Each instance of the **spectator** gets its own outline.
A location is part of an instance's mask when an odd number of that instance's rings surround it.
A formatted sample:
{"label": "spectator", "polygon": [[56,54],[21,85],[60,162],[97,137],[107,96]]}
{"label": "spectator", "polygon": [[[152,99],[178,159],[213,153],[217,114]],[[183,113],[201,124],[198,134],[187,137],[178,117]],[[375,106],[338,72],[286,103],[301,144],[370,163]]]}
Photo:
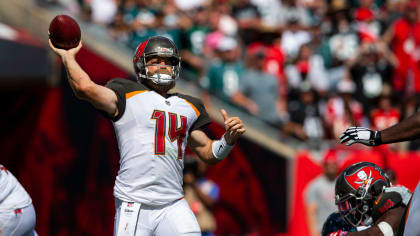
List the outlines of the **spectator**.
{"label": "spectator", "polygon": [[298,91],[298,99],[290,101],[288,105],[288,109],[290,117],[290,119],[285,126],[283,130],[287,133],[292,135],[296,137],[301,140],[314,139],[318,140],[322,139],[324,135],[322,122],[315,93],[311,86],[308,82],[300,83],[300,87]]}
{"label": "spectator", "polygon": [[130,46],[134,49],[142,42],[143,42],[150,37],[159,35],[170,38],[176,44],[178,48],[181,48],[180,34],[180,30],[177,28],[171,28],[165,25],[165,16],[163,11],[158,11],[154,13],[149,9],[144,9],[138,13],[137,20],[133,24],[136,29],[131,35],[130,42]]}
{"label": "spectator", "polygon": [[216,221],[212,211],[219,198],[219,186],[211,180],[205,177],[205,172],[207,168],[206,164],[197,158],[190,158],[186,163],[184,171],[184,186],[185,198],[196,217],[203,236],[209,236],[213,235],[217,228]]}
{"label": "spectator", "polygon": [[112,22],[115,15],[117,11],[117,5],[116,0],[94,0],[90,1],[92,12],[92,21],[96,23],[104,24],[108,24]]}
{"label": "spectator", "polygon": [[239,59],[240,51],[238,43],[235,38],[227,37],[223,37],[219,42],[217,46],[217,51],[220,56],[221,60],[214,60],[210,65],[206,76],[203,82],[203,86],[208,89],[209,92],[228,102],[232,101],[231,100],[231,96],[237,91],[239,87],[240,81],[244,72],[244,67],[243,62]]}
{"label": "spectator", "polygon": [[335,23],[335,28],[332,35],[329,40],[329,43],[333,56],[338,61],[333,64],[339,64],[348,60],[353,57],[357,51],[359,41],[358,36],[354,30],[352,29],[347,15],[345,11],[340,11],[334,14],[333,22]]}
{"label": "spectator", "polygon": [[349,126],[361,126],[364,118],[363,113],[363,107],[358,101],[353,98],[353,94],[355,93],[356,89],[355,83],[347,78],[345,78],[337,84],[337,90],[338,94],[331,97],[327,102],[325,109],[325,122],[328,130],[331,132],[330,136],[335,139]]}
{"label": "spectator", "polygon": [[174,0],[174,1],[176,5],[180,10],[185,11],[193,10],[193,9],[198,7],[202,7],[206,5],[207,0]]}
{"label": "spectator", "polygon": [[239,86],[239,90],[232,95],[232,102],[242,107],[250,113],[257,116],[271,125],[280,128],[281,126],[281,119],[279,113],[279,96],[277,88],[277,79],[272,75],[263,72],[264,58],[266,54],[266,48],[260,45],[261,46],[250,47],[247,52],[246,63],[247,68],[244,73]]}
{"label": "spectator", "polygon": [[403,16],[405,9],[406,1],[398,0],[400,1],[386,1],[382,7],[380,14],[383,25],[383,29],[381,30],[385,30],[388,29],[390,25],[391,25],[402,16]]}
{"label": "spectator", "polygon": [[373,1],[368,0],[363,1],[361,6],[355,10],[354,15],[355,23],[355,27],[359,34],[360,41],[365,42],[373,42],[377,40],[381,32],[381,24],[377,18],[378,13],[373,5]]}
{"label": "spectator", "polygon": [[322,164],[323,168],[323,174],[319,176],[309,183],[307,189],[305,198],[306,200],[306,216],[311,236],[319,236],[323,225],[330,213],[336,211],[335,198],[335,181],[337,176],[339,172],[337,154],[337,150],[328,150],[325,154]]}
{"label": "spectator", "polygon": [[123,12],[117,12],[113,21],[110,25],[110,32],[109,32],[112,39],[118,42],[128,44],[129,37],[130,33],[130,28],[126,23],[124,19],[124,15]]}
{"label": "spectator", "polygon": [[364,104],[364,111],[370,111],[373,105],[371,100],[377,98],[383,90],[386,85],[391,85],[391,77],[393,68],[397,65],[397,60],[390,50],[381,42],[372,43],[364,42],[353,59],[349,61],[348,65],[350,68],[350,73],[352,78],[356,85],[355,97]]}
{"label": "spectator", "polygon": [[[136,0],[135,2],[135,6],[132,6],[134,8],[130,8],[130,14],[134,15],[134,18],[132,22],[132,27],[135,31],[153,27],[157,22],[155,22],[156,18],[156,13],[152,7],[152,6],[148,5],[147,1],[145,0]],[[131,6],[132,5],[130,3],[129,6]]]}
{"label": "spectator", "polygon": [[312,37],[312,39],[308,45],[312,50],[315,54],[322,56],[323,61],[324,63],[324,67],[328,69],[332,67],[332,55],[331,51],[330,46],[327,39],[328,39],[323,32],[321,23],[317,24],[313,24],[310,30]]}
{"label": "spectator", "polygon": [[288,57],[292,60],[296,58],[300,48],[303,44],[310,42],[311,38],[311,36],[307,31],[303,30],[299,21],[299,19],[297,15],[290,15],[290,16],[287,20],[287,24],[285,29],[282,35],[281,47]]}
{"label": "spectator", "polygon": [[415,1],[409,1],[406,6],[404,16],[396,21],[387,31],[382,38],[386,43],[391,45],[392,50],[398,59],[398,65],[394,71],[393,76],[393,89],[401,94],[405,93],[407,94],[420,93],[420,70],[418,65],[420,58],[419,54],[420,52],[420,22],[418,16],[418,3]]}
{"label": "spectator", "polygon": [[183,59],[183,70],[181,70],[181,77],[190,81],[195,81],[203,75],[205,67],[205,57],[203,49],[206,36],[210,31],[211,29],[209,25],[209,10],[205,8],[200,7],[195,10],[194,15],[194,23],[190,28],[183,32],[182,36],[182,40],[183,48],[181,52],[181,56]]}
{"label": "spectator", "polygon": [[235,19],[237,20],[239,28],[239,35],[243,41],[246,46],[258,40],[258,32],[261,27],[261,14],[258,8],[248,0],[240,0],[232,7],[232,12]]}
{"label": "spectator", "polygon": [[328,4],[326,0],[299,0],[298,2],[305,8],[306,8],[309,14],[311,24],[309,25],[316,25],[320,23],[324,18],[328,10]]}
{"label": "spectator", "polygon": [[[280,44],[281,42],[281,33],[274,31],[259,31],[259,41],[249,46],[251,47],[259,45],[265,47],[266,52],[264,60],[264,65],[263,69],[264,71],[277,77],[279,86],[283,87],[278,89],[280,93],[281,89],[285,90],[287,85],[285,79],[284,70],[285,56]],[[282,94],[285,94],[286,91],[283,91]]]}
{"label": "spectator", "polygon": [[299,88],[302,83],[307,82],[313,88],[318,92],[323,92],[327,90],[329,84],[327,74],[325,70],[324,63],[322,57],[313,53],[312,49],[307,45],[303,45],[300,49],[296,59],[294,63],[287,66],[285,70],[286,76],[288,81],[289,89],[294,89]]}
{"label": "spectator", "polygon": [[137,16],[139,12],[139,8],[144,7],[146,7],[142,5],[138,5],[142,3],[143,2],[137,3],[137,1],[135,0],[126,0],[121,2],[119,8],[123,15],[123,19],[125,23],[131,27],[132,27],[133,22],[135,21]]}
{"label": "spectator", "polygon": [[262,28],[269,29],[275,31],[280,30],[278,29],[282,26],[279,24],[279,16],[281,16],[281,2],[277,0],[252,0],[251,2],[256,5],[259,10],[261,14]]}
{"label": "spectator", "polygon": [[[225,35],[232,37],[234,37],[237,35],[239,26],[237,21],[232,15],[232,7],[228,1],[221,0],[223,1],[214,1],[213,4],[214,12],[216,16],[213,23],[216,27],[213,28],[217,29],[217,31],[221,32]],[[212,15],[211,20],[213,20],[213,16]]]}
{"label": "spectator", "polygon": [[390,94],[384,94],[379,97],[378,106],[379,107],[371,111],[371,125],[372,129],[377,130],[382,130],[390,127],[399,122],[401,118],[401,114],[399,109],[393,106]]}
{"label": "spectator", "polygon": [[310,17],[308,13],[307,9],[298,4],[298,0],[284,0],[286,1],[282,1],[282,5],[280,9],[280,13],[277,15],[278,19],[278,25],[283,26],[287,25],[285,24],[290,24],[291,21],[296,23],[301,27],[305,27],[309,26],[310,22]]}

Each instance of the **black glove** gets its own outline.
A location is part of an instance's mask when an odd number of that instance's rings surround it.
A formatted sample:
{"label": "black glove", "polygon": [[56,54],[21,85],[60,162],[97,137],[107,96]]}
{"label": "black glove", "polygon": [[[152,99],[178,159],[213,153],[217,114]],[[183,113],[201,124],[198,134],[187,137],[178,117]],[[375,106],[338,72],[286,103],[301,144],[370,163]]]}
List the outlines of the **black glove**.
{"label": "black glove", "polygon": [[374,131],[364,127],[350,127],[340,135],[340,143],[344,143],[348,141],[347,146],[349,146],[355,143],[360,143],[369,146],[376,146],[381,144],[381,135],[380,131]]}

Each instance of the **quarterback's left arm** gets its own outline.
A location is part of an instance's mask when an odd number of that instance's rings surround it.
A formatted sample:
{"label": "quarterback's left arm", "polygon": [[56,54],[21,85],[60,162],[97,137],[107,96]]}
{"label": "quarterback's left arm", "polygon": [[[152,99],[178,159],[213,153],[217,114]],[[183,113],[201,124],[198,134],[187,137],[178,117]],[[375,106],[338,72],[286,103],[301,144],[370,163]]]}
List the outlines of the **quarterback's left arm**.
{"label": "quarterback's left arm", "polygon": [[220,140],[211,140],[201,129],[193,130],[191,133],[188,140],[188,145],[191,150],[197,154],[200,159],[209,164],[215,164],[224,159],[229,153],[238,139],[246,130],[242,122],[239,117],[229,117],[226,112],[226,111],[222,109],[221,112],[224,119],[224,123],[226,132],[221,138]]}

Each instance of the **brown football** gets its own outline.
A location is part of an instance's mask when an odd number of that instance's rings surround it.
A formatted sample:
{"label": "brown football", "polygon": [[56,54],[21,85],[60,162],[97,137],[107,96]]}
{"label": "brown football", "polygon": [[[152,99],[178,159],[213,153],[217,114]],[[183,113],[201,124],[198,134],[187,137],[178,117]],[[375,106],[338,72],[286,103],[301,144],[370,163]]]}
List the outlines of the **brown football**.
{"label": "brown football", "polygon": [[81,32],[80,28],[78,24],[72,17],[65,15],[57,15],[51,22],[49,28],[48,34],[54,46],[58,48],[67,50],[73,48],[77,47],[81,39]]}

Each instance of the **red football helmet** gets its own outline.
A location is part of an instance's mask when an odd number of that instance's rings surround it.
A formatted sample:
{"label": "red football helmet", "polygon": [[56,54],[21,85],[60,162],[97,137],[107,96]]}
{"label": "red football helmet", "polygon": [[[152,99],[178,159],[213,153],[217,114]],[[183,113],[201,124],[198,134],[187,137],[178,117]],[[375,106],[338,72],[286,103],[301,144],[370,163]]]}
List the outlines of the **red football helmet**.
{"label": "red football helmet", "polygon": [[[159,36],[153,36],[148,39],[140,44],[137,48],[135,54],[133,58],[133,64],[136,76],[138,81],[144,81],[144,79],[150,79],[154,84],[163,86],[167,86],[173,83],[179,75],[181,60],[178,50],[176,46],[173,41],[165,37]],[[167,65],[153,64],[150,65],[161,67],[170,66],[172,67],[172,74],[166,74],[157,72],[151,76],[148,72],[148,65],[145,63],[152,57],[163,57],[167,59]]]}
{"label": "red football helmet", "polygon": [[338,207],[340,213],[347,222],[355,227],[365,224],[369,221],[372,211],[373,204],[377,197],[383,192],[386,187],[390,187],[390,182],[383,169],[373,163],[367,162],[359,162],[348,167],[341,173],[336,182],[335,189],[336,200],[335,202]]}

